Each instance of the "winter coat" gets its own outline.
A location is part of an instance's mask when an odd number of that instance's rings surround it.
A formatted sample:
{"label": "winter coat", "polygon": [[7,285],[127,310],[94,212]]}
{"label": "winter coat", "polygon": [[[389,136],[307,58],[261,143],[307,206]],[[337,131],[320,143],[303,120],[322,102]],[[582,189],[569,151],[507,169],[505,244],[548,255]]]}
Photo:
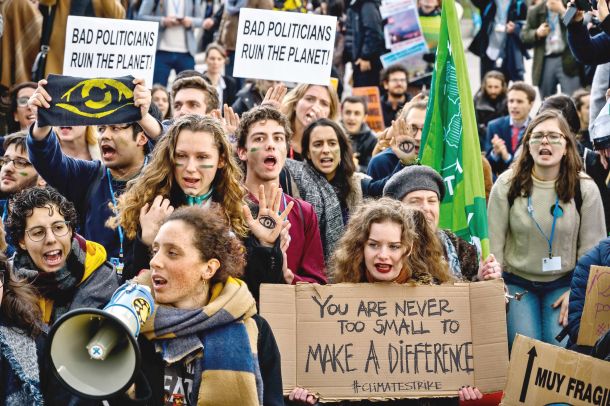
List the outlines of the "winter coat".
{"label": "winter coat", "polygon": [[380,4],[380,0],[354,0],[350,3],[347,13],[347,19],[345,40],[344,57],[345,61],[355,61],[360,58],[369,61],[376,59],[385,52],[385,44],[382,19],[379,9]]}

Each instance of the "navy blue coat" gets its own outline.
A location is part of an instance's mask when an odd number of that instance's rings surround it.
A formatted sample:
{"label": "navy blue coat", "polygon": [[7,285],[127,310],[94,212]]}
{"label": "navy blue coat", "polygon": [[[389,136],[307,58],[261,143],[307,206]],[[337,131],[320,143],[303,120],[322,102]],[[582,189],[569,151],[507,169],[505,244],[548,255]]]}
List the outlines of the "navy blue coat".
{"label": "navy blue coat", "polygon": [[[487,158],[492,168],[492,172],[497,176],[506,170],[512,164],[514,152],[512,148],[512,134],[510,122],[510,116],[504,116],[489,122],[487,128],[487,133],[485,143],[486,158]],[[493,149],[491,141],[496,133],[505,143],[508,151],[511,156],[510,160],[506,162],[499,156],[492,153]]]}
{"label": "navy blue coat", "polygon": [[578,261],[572,277],[570,292],[568,321],[569,335],[570,336],[569,345],[575,344],[577,340],[580,324],[580,320],[584,306],[586,291],[589,275],[591,265],[610,266],[610,238],[606,238],[584,255]]}
{"label": "navy blue coat", "polygon": [[[581,23],[573,23],[568,26],[568,35],[567,37],[571,52],[578,62],[590,65],[598,65],[610,62],[610,36],[606,32],[602,32],[593,37],[591,37],[585,25]],[[607,23],[608,17],[603,21]]]}

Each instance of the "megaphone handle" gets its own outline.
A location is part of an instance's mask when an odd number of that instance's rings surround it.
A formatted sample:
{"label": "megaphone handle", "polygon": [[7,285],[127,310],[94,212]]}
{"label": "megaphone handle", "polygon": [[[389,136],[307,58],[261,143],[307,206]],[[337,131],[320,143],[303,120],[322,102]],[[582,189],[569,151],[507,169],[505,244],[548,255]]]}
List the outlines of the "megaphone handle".
{"label": "megaphone handle", "polygon": [[151,386],[146,376],[140,368],[136,375],[136,377],[132,386],[135,385],[135,392],[133,398],[130,393],[131,387],[127,391],[124,396],[128,398],[132,401],[143,404],[147,404],[151,400],[153,395],[152,391]]}

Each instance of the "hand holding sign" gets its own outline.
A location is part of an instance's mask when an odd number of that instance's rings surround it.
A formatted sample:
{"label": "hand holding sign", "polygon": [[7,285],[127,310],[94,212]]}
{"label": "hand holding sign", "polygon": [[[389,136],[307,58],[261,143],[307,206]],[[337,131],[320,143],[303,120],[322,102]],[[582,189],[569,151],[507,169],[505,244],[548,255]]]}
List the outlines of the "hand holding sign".
{"label": "hand holding sign", "polygon": [[133,80],[132,84],[136,85],[133,92],[134,96],[134,106],[139,107],[141,112],[141,116],[145,117],[149,110],[152,100],[152,95],[150,89],[146,88],[144,79],[138,78]]}

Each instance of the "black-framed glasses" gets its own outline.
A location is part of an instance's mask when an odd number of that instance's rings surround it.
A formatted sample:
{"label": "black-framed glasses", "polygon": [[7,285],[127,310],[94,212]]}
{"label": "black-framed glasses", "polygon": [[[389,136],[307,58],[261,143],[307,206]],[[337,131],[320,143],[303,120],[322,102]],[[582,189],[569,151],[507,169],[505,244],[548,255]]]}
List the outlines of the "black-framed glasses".
{"label": "black-framed glasses", "polygon": [[108,128],[113,133],[117,133],[122,130],[129,128],[133,125],[129,124],[126,124],[124,125],[98,125],[97,127],[97,131],[98,135],[102,135]]}
{"label": "black-framed glasses", "polygon": [[70,230],[70,221],[57,221],[47,227],[41,226],[36,226],[26,230],[25,231],[27,235],[32,241],[37,242],[42,241],[47,235],[47,229],[50,229],[56,237],[61,237],[67,235]]}
{"label": "black-framed glasses", "polygon": [[16,105],[19,107],[25,107],[28,105],[29,97],[22,96],[24,97],[18,97],[16,100]]}
{"label": "black-framed glasses", "polygon": [[547,138],[547,141],[552,144],[555,143],[559,143],[564,136],[562,133],[556,132],[532,132],[529,141],[532,144],[537,144],[541,143],[544,138]]}
{"label": "black-framed glasses", "polygon": [[30,161],[24,158],[15,158],[13,159],[7,156],[2,156],[4,157],[0,157],[0,166],[3,166],[8,165],[12,161],[16,169],[24,169],[32,165]]}

